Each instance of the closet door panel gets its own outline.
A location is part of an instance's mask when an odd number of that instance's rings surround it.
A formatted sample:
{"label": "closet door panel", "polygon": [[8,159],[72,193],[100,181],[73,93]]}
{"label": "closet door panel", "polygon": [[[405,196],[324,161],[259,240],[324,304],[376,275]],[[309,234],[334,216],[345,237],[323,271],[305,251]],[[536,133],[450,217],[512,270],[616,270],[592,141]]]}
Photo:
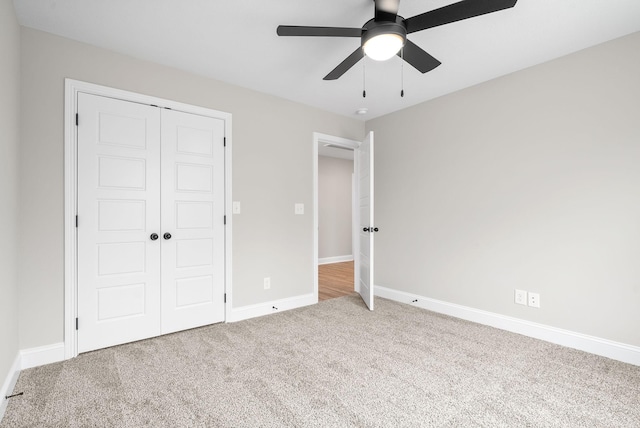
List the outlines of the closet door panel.
{"label": "closet door panel", "polygon": [[216,119],[170,110],[163,110],[161,131],[162,187],[162,334],[224,321],[224,120]]}
{"label": "closet door panel", "polygon": [[160,112],[158,108],[104,97],[80,93],[78,97],[78,322],[78,351],[83,352],[155,336],[160,334],[160,241],[151,241],[150,234],[160,232]]}

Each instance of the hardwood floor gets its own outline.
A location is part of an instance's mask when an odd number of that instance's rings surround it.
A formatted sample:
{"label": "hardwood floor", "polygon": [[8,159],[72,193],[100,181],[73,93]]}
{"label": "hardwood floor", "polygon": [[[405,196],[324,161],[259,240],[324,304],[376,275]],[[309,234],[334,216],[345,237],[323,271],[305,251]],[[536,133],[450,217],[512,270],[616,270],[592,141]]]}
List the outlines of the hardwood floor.
{"label": "hardwood floor", "polygon": [[349,295],[354,293],[354,261],[349,262],[333,263],[318,266],[319,276],[318,286],[319,290],[318,297],[319,301]]}

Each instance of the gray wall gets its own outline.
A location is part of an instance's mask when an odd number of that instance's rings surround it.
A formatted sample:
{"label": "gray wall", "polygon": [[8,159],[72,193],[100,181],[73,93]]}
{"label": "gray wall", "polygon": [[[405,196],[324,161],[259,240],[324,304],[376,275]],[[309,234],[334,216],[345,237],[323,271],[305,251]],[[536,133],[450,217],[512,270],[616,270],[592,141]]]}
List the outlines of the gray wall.
{"label": "gray wall", "polygon": [[20,100],[19,96],[20,80],[20,31],[11,0],[0,0],[0,275],[0,385],[5,381],[11,366],[18,353],[18,276],[16,252],[18,245],[17,235],[18,201],[17,197],[18,181],[17,161],[19,142],[19,110]]}
{"label": "gray wall", "polygon": [[[366,128],[376,132],[376,225],[382,229],[376,236],[376,284],[407,292],[640,346],[640,85],[640,32],[540,65],[368,122]],[[540,310],[513,304],[515,287],[541,293]]]}
{"label": "gray wall", "polygon": [[352,256],[352,177],[354,165],[352,160],[343,159],[319,155],[318,160],[318,249],[318,259],[343,256]]}
{"label": "gray wall", "polygon": [[[66,77],[220,110],[233,114],[233,199],[242,202],[242,213],[233,217],[233,303],[235,307],[313,293],[313,242],[312,193],[313,131],[354,139],[362,139],[365,127],[362,122],[170,68],[139,60],[28,28],[22,28],[22,147],[20,161],[20,251],[19,255],[20,293],[20,345],[22,349],[63,341],[63,90]],[[294,216],[295,202],[305,203],[305,216]],[[271,277],[271,290],[263,290],[263,277]]]}

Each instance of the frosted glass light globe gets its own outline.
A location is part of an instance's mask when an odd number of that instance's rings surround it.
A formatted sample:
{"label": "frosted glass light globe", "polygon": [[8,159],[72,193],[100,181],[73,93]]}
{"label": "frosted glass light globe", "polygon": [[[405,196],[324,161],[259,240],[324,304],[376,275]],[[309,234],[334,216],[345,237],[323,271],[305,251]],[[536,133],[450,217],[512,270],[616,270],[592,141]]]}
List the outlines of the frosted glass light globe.
{"label": "frosted glass light globe", "polygon": [[378,35],[366,41],[363,47],[365,54],[372,59],[378,61],[384,61],[389,59],[395,55],[402,48],[404,41],[403,37],[398,34],[388,33]]}

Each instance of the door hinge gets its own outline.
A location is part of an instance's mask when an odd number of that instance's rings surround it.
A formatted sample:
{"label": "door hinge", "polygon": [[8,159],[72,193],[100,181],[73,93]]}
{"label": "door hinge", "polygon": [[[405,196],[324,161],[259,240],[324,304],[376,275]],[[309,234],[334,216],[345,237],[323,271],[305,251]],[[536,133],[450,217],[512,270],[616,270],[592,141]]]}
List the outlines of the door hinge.
{"label": "door hinge", "polygon": [[226,225],[226,215],[224,215],[224,225]]}
{"label": "door hinge", "polygon": [[76,318],[75,321],[75,327],[77,331],[78,329],[78,318]]}
{"label": "door hinge", "polygon": [[78,113],[76,113],[75,118],[75,125],[78,126],[79,122],[79,117]]}
{"label": "door hinge", "polygon": [[76,215],[75,218],[75,227],[78,228],[78,215]]}
{"label": "door hinge", "polygon": [[224,293],[224,303],[228,302],[227,301],[227,295],[228,294]]}
{"label": "door hinge", "polygon": [[223,140],[223,146],[226,147],[226,137],[224,137]]}

